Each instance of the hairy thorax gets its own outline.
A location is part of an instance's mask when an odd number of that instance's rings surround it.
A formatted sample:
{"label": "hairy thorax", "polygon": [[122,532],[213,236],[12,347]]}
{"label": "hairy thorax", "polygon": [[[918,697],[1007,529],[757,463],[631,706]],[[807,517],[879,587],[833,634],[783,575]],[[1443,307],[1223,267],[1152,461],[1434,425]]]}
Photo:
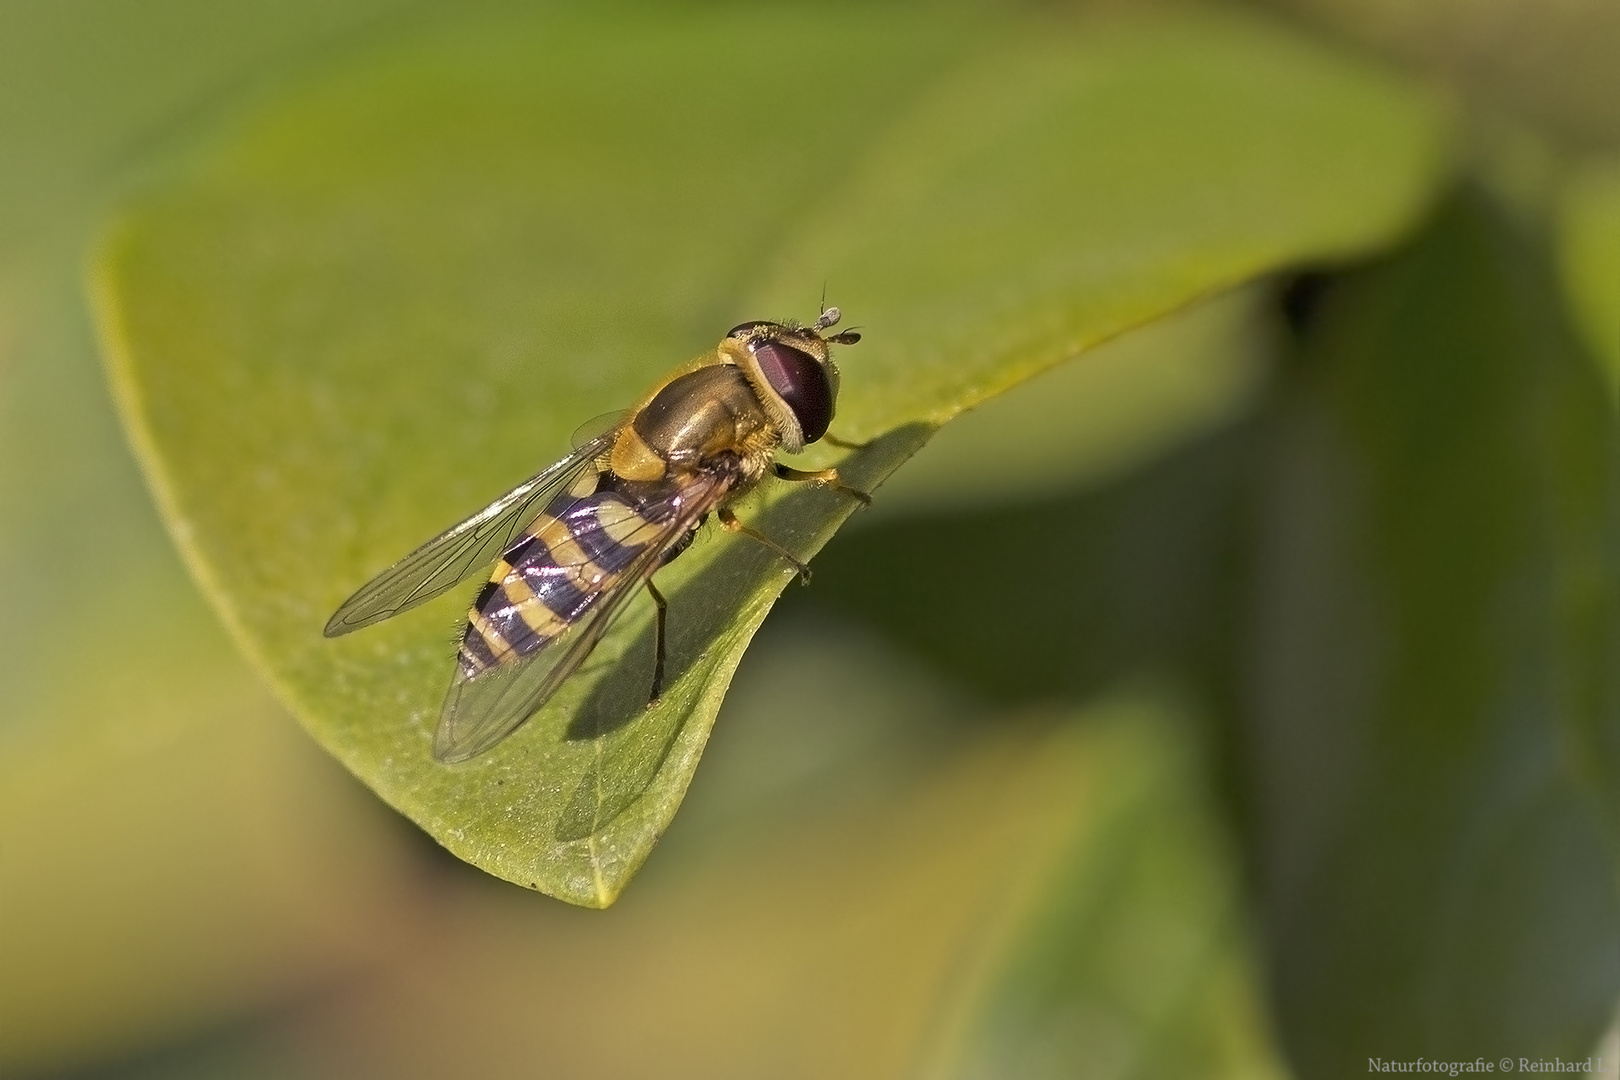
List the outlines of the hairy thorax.
{"label": "hairy thorax", "polygon": [[742,372],[730,364],[711,364],[683,374],[661,387],[625,427],[612,447],[610,467],[617,476],[630,481],[656,481],[681,474],[703,471],[723,455],[735,456],[741,467],[741,478],[735,489],[736,495],[754,484],[770,464],[782,439]]}

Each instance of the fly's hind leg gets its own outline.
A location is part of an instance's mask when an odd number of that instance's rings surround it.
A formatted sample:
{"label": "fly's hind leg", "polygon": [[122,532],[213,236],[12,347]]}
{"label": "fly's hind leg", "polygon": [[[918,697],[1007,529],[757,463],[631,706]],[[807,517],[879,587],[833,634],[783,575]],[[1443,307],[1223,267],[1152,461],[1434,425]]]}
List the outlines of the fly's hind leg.
{"label": "fly's hind leg", "polygon": [[766,547],[795,567],[803,584],[808,585],[811,579],[811,571],[807,565],[769,537],[741,522],[729,508],[722,507],[717,512],[718,521],[727,531],[745,535]]}
{"label": "fly's hind leg", "polygon": [[871,507],[872,499],[869,493],[846,486],[840,482],[837,469],[829,468],[813,471],[802,471],[777,463],[773,467],[775,475],[780,478],[792,482],[815,482],[839,491],[855,499],[865,507]]}
{"label": "fly's hind leg", "polygon": [[647,703],[649,708],[660,701],[666,666],[666,625],[667,601],[657,589],[649,578],[644,585],[656,606],[655,635],[655,664],[651,690]]}

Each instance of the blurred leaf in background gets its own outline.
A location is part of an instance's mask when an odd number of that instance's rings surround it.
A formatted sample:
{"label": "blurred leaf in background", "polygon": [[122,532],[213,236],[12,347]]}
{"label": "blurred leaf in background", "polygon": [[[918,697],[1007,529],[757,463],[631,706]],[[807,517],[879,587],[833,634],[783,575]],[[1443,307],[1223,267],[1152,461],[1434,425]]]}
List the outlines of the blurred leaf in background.
{"label": "blurred leaf in background", "polygon": [[1557,144],[1582,152],[1612,150],[1620,144],[1620,94],[1616,94],[1615,56],[1620,55],[1620,10],[1606,0],[1429,0],[1418,3],[1390,3],[1379,0],[1264,0],[1266,6],[1302,17],[1347,43],[1399,62],[1402,67],[1427,75],[1466,102],[1473,117],[1507,117]]}
{"label": "blurred leaf in background", "polygon": [[1056,494],[1102,486],[1203,434],[1231,424],[1256,407],[1268,369],[1270,288],[1250,287],[1222,293],[1170,314],[1088,351],[1082,361],[1063,364],[1016,386],[983,407],[964,412],[932,436],[924,448],[884,486],[882,500],[869,512],[853,518],[849,528],[864,529],[941,509],[964,511],[1045,503]]}
{"label": "blurred leaf in background", "polygon": [[1566,325],[1545,238],[1527,238],[1489,197],[1465,188],[1408,249],[1385,262],[1325,283],[1308,304],[1295,296],[1300,339],[1271,418],[1255,551],[1254,631],[1240,695],[1238,768],[1283,1037],[1300,1069],[1312,1077],[1361,1074],[1363,1058],[1544,1056],[1583,1060],[1612,1016],[1620,981],[1620,900],[1615,863],[1620,725],[1620,558],[1620,425],[1599,374]]}
{"label": "blurred leaf in background", "polygon": [[400,919],[377,904],[410,877],[399,835],[331,765],[294,733],[286,715],[231,649],[173,554],[121,439],[104,387],[83,299],[81,270],[89,239],[130,170],[170,143],[175,122],[243,89],[244,78],[372,23],[398,4],[242,4],[226,10],[192,3],[128,3],[0,4],[0,755],[0,1071],[9,1076],[113,1057],[240,1017],[373,961],[394,940]]}
{"label": "blurred leaf in background", "polygon": [[1604,364],[1615,399],[1620,401],[1620,158],[1598,158],[1575,168],[1565,183],[1557,209],[1560,264],[1573,315],[1586,340],[1587,347]]}

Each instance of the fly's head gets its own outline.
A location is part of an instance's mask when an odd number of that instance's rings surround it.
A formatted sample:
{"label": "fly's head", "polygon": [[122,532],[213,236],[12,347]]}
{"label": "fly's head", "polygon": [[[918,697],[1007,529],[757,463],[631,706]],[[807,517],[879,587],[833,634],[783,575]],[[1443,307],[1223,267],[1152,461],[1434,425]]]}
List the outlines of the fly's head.
{"label": "fly's head", "polygon": [[753,321],[740,324],[728,331],[719,348],[722,356],[742,370],[781,436],[783,449],[793,454],[824,436],[834,416],[840,376],[831,355],[831,345],[853,345],[861,339],[853,330],[831,335],[822,333],[839,323],[840,311],[829,307],[809,327],[790,322]]}

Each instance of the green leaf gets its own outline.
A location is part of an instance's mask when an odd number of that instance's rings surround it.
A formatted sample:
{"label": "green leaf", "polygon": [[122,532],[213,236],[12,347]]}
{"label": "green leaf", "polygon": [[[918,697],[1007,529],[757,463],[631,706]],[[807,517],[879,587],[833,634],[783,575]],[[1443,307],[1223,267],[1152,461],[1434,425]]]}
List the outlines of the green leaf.
{"label": "green leaf", "polygon": [[[390,1079],[505,1075],[520,1061],[560,1076],[815,1077],[945,1076],[967,1050],[989,1077],[1173,1076],[1176,1065],[1202,1057],[1200,1076],[1271,1076],[1257,979],[1234,920],[1235,867],[1215,828],[1219,813],[1194,774],[1184,714],[1164,695],[1140,690],[1061,710],[984,711],[891,645],[845,621],[789,616],[766,623],[731,689],[696,783],[655,858],[609,919],[530,902],[468,876],[441,878],[427,928],[436,946],[336,990],[296,1033],[305,1075],[352,1074],[355,1061]],[[1086,902],[1083,922],[1061,917],[1076,895]],[[1013,1006],[1034,999],[1026,1027]]]}
{"label": "green leaf", "polygon": [[1559,255],[1565,288],[1568,294],[1577,327],[1584,333],[1589,348],[1604,363],[1614,400],[1620,400],[1620,160],[1589,162],[1571,177],[1562,193],[1559,209]]}
{"label": "green leaf", "polygon": [[1235,861],[1191,746],[1197,741],[1174,709],[1140,692],[1087,706],[1046,752],[1057,755],[1068,741],[1085,767],[1075,778],[1075,827],[1066,850],[1046,864],[1038,896],[963,1007],[958,1030],[938,1055],[949,1062],[932,1075],[1013,1080],[1053,1077],[1284,1077],[1285,1071],[1270,1040],[1260,977],[1245,931]]}
{"label": "green leaf", "polygon": [[399,915],[378,913],[406,890],[412,849],[372,801],[289,723],[203,604],[157,519],[108,401],[81,289],[84,243],[105,215],[108,194],[154,139],[272,57],[374,16],[385,3],[259,0],[230,7],[180,0],[134,6],[94,1],[78,5],[0,5],[0,147],[0,578],[0,906],[7,928],[0,938],[0,1076],[74,1075],[286,998],[297,987],[347,978],[376,961],[397,933]]}
{"label": "green leaf", "polygon": [[0,140],[6,148],[6,167],[0,171],[0,249],[20,250],[39,243],[67,242],[77,254],[109,198],[187,126],[184,120],[208,109],[226,93],[363,30],[370,32],[420,6],[415,0],[255,0],[224,6],[189,0],[152,0],[135,11],[114,0],[86,0],[76,6],[7,4],[0,12],[0,69],[6,73],[6,96],[0,108]]}
{"label": "green leaf", "polygon": [[[1254,451],[1251,423],[1203,434],[1128,474],[1074,490],[1052,486],[1044,498],[1010,506],[969,506],[899,521],[874,513],[871,526],[854,531],[819,559],[814,589],[784,597],[783,604],[823,607],[858,618],[937,665],[963,687],[1003,703],[1087,700],[1146,670],[1202,671],[1212,646],[1230,641],[1246,524],[1246,489]],[[1028,417],[1028,396],[1021,387],[977,413],[995,433]],[[1140,353],[1142,336],[1164,344],[1184,339],[1181,332],[1163,336],[1159,326],[1139,330],[1098,350]],[[1053,404],[1085,412],[1089,405],[1062,397]]]}
{"label": "green leaf", "polygon": [[1620,740],[1620,431],[1596,373],[1564,326],[1549,259],[1483,197],[1466,191],[1399,257],[1331,282],[1307,319],[1288,389],[1274,410],[1257,561],[1256,634],[1248,646],[1240,766],[1282,1037],[1303,1076],[1365,1076],[1369,1055],[1389,1060],[1585,1057],[1611,1019],[1620,981],[1620,896],[1616,889],[1616,750]]}
{"label": "green leaf", "polygon": [[1187,307],[1088,350],[1083,361],[1058,365],[951,421],[884,488],[884,497],[872,512],[854,519],[863,529],[904,515],[1045,504],[1078,490],[1100,488],[1254,409],[1265,377],[1270,325],[1271,289],[1248,286]]}
{"label": "green leaf", "polygon": [[[1122,329],[1286,262],[1334,257],[1389,241],[1414,216],[1439,166],[1437,114],[1400,85],[1261,25],[1230,17],[1119,24],[990,9],[866,8],[833,38],[820,10],[776,7],[568,14],[461,24],[353,61],[244,120],[127,215],[109,237],[97,273],[104,338],[119,405],[172,531],[232,630],[319,740],[379,793],[462,857],[498,875],[583,905],[609,904],[648,854],[680,802],[741,651],[791,575],[768,551],[723,537],[701,542],[661,575],[671,608],[671,684],[660,707],[642,712],[651,661],[647,613],[639,604],[549,707],[490,755],[451,769],[427,754],[461,597],[333,643],[319,629],[341,598],[412,546],[544,465],[583,419],[634,401],[659,374],[746,317],[809,315],[823,287],[869,337],[846,352],[837,434],[878,441],[839,466],[852,485],[874,488],[951,415]],[[745,518],[806,558],[829,538],[851,505],[832,491],[768,491],[741,509]]]}

